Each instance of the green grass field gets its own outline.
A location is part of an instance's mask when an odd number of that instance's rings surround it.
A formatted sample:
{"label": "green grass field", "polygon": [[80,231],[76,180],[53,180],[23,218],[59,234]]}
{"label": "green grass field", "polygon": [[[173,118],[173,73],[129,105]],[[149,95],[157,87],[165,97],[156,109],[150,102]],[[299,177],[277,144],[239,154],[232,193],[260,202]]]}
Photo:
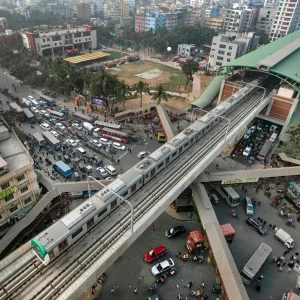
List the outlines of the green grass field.
{"label": "green grass field", "polygon": [[121,58],[127,55],[124,54],[116,51],[102,51],[102,52],[110,54],[111,55],[102,61],[108,61]]}

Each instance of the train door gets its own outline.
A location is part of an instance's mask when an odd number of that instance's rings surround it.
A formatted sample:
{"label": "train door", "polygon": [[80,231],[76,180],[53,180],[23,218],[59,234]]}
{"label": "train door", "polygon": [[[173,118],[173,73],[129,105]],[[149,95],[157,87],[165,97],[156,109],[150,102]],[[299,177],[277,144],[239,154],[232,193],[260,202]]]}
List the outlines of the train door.
{"label": "train door", "polygon": [[182,152],[182,145],[179,149],[179,156]]}
{"label": "train door", "polygon": [[154,177],[155,175],[155,168],[151,170],[151,177]]}
{"label": "train door", "polygon": [[53,251],[55,252],[55,256],[56,258],[59,254],[60,253],[64,251],[64,249],[68,247],[68,241],[66,240],[62,242],[57,246],[59,247],[56,247]]}
{"label": "train door", "polygon": [[117,199],[115,199],[111,204],[111,211],[117,207]]}
{"label": "train door", "polygon": [[166,158],[166,165],[169,163],[170,159],[170,157]]}
{"label": "train door", "polygon": [[87,223],[87,228],[88,230],[94,226],[94,218],[91,218]]}

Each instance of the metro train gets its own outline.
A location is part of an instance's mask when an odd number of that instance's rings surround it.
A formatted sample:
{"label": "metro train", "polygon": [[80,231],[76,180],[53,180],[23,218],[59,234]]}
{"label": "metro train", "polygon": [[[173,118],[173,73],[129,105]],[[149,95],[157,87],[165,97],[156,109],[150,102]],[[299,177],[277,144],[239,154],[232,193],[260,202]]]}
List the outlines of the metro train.
{"label": "metro train", "polygon": [[44,265],[47,265],[69,247],[89,231],[94,225],[98,223],[119,206],[123,201],[110,191],[113,191],[126,199],[129,198],[151,180],[160,172],[174,161],[216,125],[220,120],[219,116],[226,117],[235,110],[237,106],[253,93],[256,85],[260,85],[264,82],[264,78],[259,77],[233,95],[210,112],[203,116],[180,133],[120,176],[107,186],[98,192],[65,216],[31,240],[32,249],[37,257],[41,260]]}

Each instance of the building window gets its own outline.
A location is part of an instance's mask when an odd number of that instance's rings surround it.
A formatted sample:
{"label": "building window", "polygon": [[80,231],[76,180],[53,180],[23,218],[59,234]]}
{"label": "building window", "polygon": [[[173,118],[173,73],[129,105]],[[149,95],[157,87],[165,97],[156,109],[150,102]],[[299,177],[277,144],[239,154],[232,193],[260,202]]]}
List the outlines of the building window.
{"label": "building window", "polygon": [[10,208],[10,212],[13,212],[18,209],[18,206],[15,206]]}
{"label": "building window", "polygon": [[25,179],[25,177],[23,173],[22,176],[21,174],[18,178],[17,176],[17,181],[19,182]]}
{"label": "building window", "polygon": [[226,48],[226,45],[222,44],[220,44],[219,48],[223,48],[222,49]]}
{"label": "building window", "polygon": [[45,42],[45,39],[43,39],[43,42]]}
{"label": "building window", "polygon": [[227,62],[230,62],[232,60],[229,58],[228,57]]}
{"label": "building window", "polygon": [[30,196],[29,198],[28,198],[24,200],[24,204],[27,204],[31,202],[32,200]]}
{"label": "building window", "polygon": [[219,54],[225,54],[225,51],[223,51],[219,50],[218,53]]}
{"label": "building window", "polygon": [[8,188],[9,186],[10,188],[10,185],[8,181],[7,183],[6,183],[1,186],[2,190],[4,190]]}
{"label": "building window", "polygon": [[15,197],[13,196],[15,195],[12,194],[8,195],[6,198],[5,196],[5,201],[9,201],[13,199]]}
{"label": "building window", "polygon": [[231,56],[231,52],[227,52],[227,55],[230,56]]}
{"label": "building window", "polygon": [[219,56],[217,56],[218,61],[219,60],[223,60],[223,57]]}
{"label": "building window", "polygon": [[27,191],[28,191],[28,186],[26,186],[20,189],[21,193],[23,193]]}
{"label": "building window", "polygon": [[229,50],[232,50],[233,47],[231,46],[229,46]]}

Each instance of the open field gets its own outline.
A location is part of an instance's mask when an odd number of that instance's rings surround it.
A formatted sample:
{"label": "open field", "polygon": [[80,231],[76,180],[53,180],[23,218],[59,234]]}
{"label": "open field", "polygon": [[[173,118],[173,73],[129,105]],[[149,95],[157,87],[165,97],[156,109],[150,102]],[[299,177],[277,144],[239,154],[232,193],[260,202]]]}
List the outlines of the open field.
{"label": "open field", "polygon": [[103,61],[108,61],[116,59],[119,59],[127,55],[124,55],[126,54],[120,52],[114,51],[100,51],[108,54],[110,54],[110,56],[102,60]]}
{"label": "open field", "polygon": [[[167,91],[187,93],[191,91],[191,86],[189,85],[186,91],[184,89],[186,78],[181,70],[177,69],[154,62],[146,61],[135,61],[137,62],[127,63],[124,65],[116,67],[122,71],[108,70],[113,74],[118,75],[119,80],[124,80],[127,84],[132,85],[136,83],[141,80],[149,84],[151,89],[153,89],[159,84],[163,84]],[[156,69],[161,70],[163,73],[159,77],[151,79],[143,79],[135,75],[148,71]]]}

